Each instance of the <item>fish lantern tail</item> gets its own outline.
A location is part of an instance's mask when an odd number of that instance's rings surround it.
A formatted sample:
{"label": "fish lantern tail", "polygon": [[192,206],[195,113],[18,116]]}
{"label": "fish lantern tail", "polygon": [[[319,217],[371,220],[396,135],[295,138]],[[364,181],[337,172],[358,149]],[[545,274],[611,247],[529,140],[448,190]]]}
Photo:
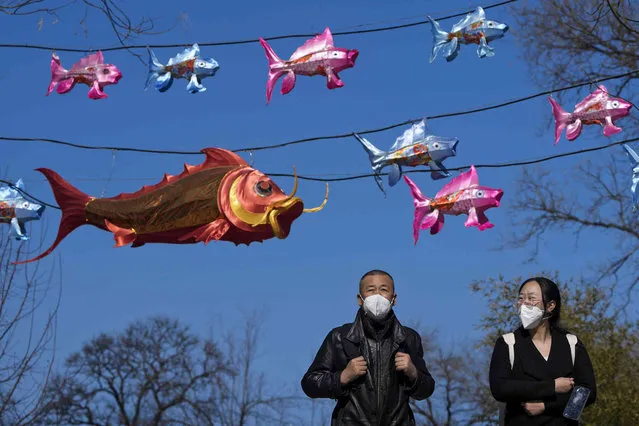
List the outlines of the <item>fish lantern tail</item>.
{"label": "fish lantern tail", "polygon": [[28,260],[13,262],[13,264],[23,264],[33,262],[42,259],[51,253],[60,243],[64,238],[77,228],[87,223],[85,213],[86,204],[94,198],[77,189],[52,170],[45,168],[35,169],[42,173],[48,180],[54,194],[55,199],[60,207],[62,214],[57,236],[51,247],[37,257]]}
{"label": "fish lantern tail", "polygon": [[[259,41],[263,48],[264,48],[268,63],[269,69],[266,88],[267,105],[270,102],[274,88],[280,77],[286,73],[286,72],[278,68],[280,66],[284,63],[276,54],[268,43],[261,37]],[[295,85],[295,74],[292,72],[288,72],[287,77],[282,88],[282,94],[285,94],[291,91]]]}
{"label": "fish lantern tail", "polygon": [[457,56],[457,51],[459,47],[457,37],[449,37],[449,33],[441,29],[441,28],[438,22],[434,20],[429,16],[428,18],[432,27],[432,32],[433,44],[431,56],[429,62],[432,63],[435,59],[441,49],[442,53],[449,63],[451,61]]}
{"label": "fish lantern tail", "polygon": [[553,98],[549,96],[548,98],[552,108],[552,113],[554,118],[555,124],[555,145],[558,143],[562,133],[566,128],[571,117],[571,114],[565,111]]}

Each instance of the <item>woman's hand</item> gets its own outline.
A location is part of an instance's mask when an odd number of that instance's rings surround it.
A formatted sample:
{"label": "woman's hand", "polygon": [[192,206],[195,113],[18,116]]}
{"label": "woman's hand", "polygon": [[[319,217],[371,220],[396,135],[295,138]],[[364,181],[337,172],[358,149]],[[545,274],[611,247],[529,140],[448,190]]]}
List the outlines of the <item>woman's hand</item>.
{"label": "woman's hand", "polygon": [[562,378],[556,378],[555,381],[555,392],[558,393],[566,393],[570,391],[574,385],[574,379],[572,378],[560,377]]}
{"label": "woman's hand", "polygon": [[542,414],[545,410],[545,404],[542,402],[525,402],[527,403],[522,403],[522,405],[527,414],[531,416],[534,416]]}

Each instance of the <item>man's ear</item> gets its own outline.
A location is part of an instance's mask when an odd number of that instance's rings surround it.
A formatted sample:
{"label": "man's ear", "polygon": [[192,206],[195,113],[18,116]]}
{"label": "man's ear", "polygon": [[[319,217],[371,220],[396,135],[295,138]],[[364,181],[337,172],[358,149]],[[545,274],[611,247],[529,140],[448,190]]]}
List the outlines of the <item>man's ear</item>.
{"label": "man's ear", "polygon": [[359,294],[356,295],[358,306],[362,307],[361,306],[363,305],[363,300],[362,302],[361,295]]}
{"label": "man's ear", "polygon": [[394,293],[393,298],[392,306],[395,306],[397,302],[397,294],[395,294]]}

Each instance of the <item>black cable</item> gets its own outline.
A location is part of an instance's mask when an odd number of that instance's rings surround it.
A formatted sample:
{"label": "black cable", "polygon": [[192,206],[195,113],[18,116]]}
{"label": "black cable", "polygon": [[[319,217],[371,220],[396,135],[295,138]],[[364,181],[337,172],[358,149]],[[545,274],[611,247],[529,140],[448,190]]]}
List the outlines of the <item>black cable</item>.
{"label": "black cable", "polygon": [[[161,48],[182,48],[186,44],[133,45],[121,45],[113,47],[85,49],[68,48],[37,45],[19,44],[0,44],[0,48],[18,48],[57,51],[74,52],[91,52],[101,50],[102,52],[132,49]],[[333,33],[334,36],[341,35],[347,35],[369,33],[396,30],[425,24],[430,21],[424,20],[413,23],[362,30],[358,30],[338,32]],[[216,42],[209,42],[197,43],[201,46],[213,46],[234,45],[258,43],[260,39],[247,39],[243,40]],[[290,34],[263,38],[266,40],[274,40],[300,38],[308,38],[316,36],[318,34]],[[439,21],[464,16],[472,11],[472,10],[433,19]],[[516,1],[518,0],[508,0],[482,7],[484,10],[499,7]]]}
{"label": "black cable", "polygon": [[[574,156],[606,149],[623,144],[633,142],[639,141],[639,137],[637,137],[592,148],[587,148],[575,151],[543,157],[535,160],[518,161],[505,163],[487,164],[473,164],[476,169],[484,168],[504,168],[543,163],[549,161],[560,158]],[[355,180],[377,176],[374,174],[370,173],[336,178],[317,178],[297,175],[297,179],[304,180],[326,182],[333,182]],[[41,204],[57,209],[61,209],[59,207],[42,201],[8,181],[0,179],[0,183],[6,184],[10,187],[17,190],[26,197],[30,198]],[[403,171],[405,174],[414,173],[424,173],[431,172],[431,169],[419,169]],[[284,174],[263,172],[270,177],[295,177],[291,174]],[[459,171],[469,169],[471,165],[446,169],[450,171]],[[387,176],[389,173],[380,173],[379,176]]]}
{"label": "black cable", "polygon": [[[633,74],[639,73],[639,69],[613,76],[604,77],[594,80],[575,84],[558,89],[547,90],[539,93],[494,105],[456,112],[448,113],[425,117],[424,120],[429,120],[466,115],[500,108],[527,101],[539,97],[557,92],[576,88],[591,84],[629,76]],[[233,152],[246,152],[263,150],[268,149],[280,148],[291,145],[326,139],[336,139],[352,137],[353,132],[343,134],[309,138],[292,141],[274,145],[237,149]],[[422,119],[412,119],[375,129],[356,132],[359,134],[368,134],[380,132],[414,123]]]}
{"label": "black cable", "polygon": [[164,150],[150,149],[126,147],[95,146],[71,143],[71,142],[47,138],[36,138],[14,137],[10,137],[0,136],[0,140],[26,142],[40,142],[56,144],[82,149],[95,150],[123,151],[134,152],[160,154],[194,155],[196,154],[201,155],[201,151],[186,151]]}
{"label": "black cable", "polygon": [[47,203],[41,200],[40,200],[29,193],[20,188],[16,187],[12,182],[7,181],[3,179],[0,179],[0,183],[4,183],[5,184],[10,188],[15,190],[24,196],[25,198],[30,199],[42,205],[43,205],[56,209],[61,210],[60,207],[52,204]]}
{"label": "black cable", "polygon": [[[557,89],[548,90],[524,97],[489,106],[462,111],[448,113],[425,117],[424,119],[429,120],[472,114],[505,107],[554,93],[605,81],[626,77],[639,73],[639,68],[628,72],[616,75],[604,77],[575,84]],[[123,151],[160,154],[185,155],[200,155],[201,151],[186,151],[150,149],[127,147],[99,146],[92,146],[72,143],[70,142],[47,138],[33,138],[0,136],[0,140],[11,141],[34,142],[40,142],[58,144],[82,149],[95,150]],[[271,145],[242,148],[231,150],[234,152],[248,152],[286,147],[287,146],[315,141],[348,138],[353,137],[353,132],[334,135],[321,136],[302,139]],[[381,132],[417,122],[423,118],[412,119],[378,128],[359,131],[355,133],[362,134],[369,134]]]}
{"label": "black cable", "polygon": [[[575,151],[560,154],[556,154],[533,160],[518,161],[514,162],[490,164],[474,164],[474,168],[505,168],[542,163],[556,159],[566,157],[607,149],[619,145],[639,141],[639,137],[624,140],[593,148],[587,148]],[[301,176],[297,176],[299,179],[325,182],[332,182],[354,180],[377,176],[371,173],[337,178],[316,178]],[[428,168],[402,171],[404,174],[411,173],[427,173],[433,171]],[[457,167],[447,168],[448,171],[462,171],[470,168],[470,165]],[[274,174],[263,172],[265,175],[276,177],[294,177],[294,174]],[[389,173],[380,173],[379,176],[387,176]]]}

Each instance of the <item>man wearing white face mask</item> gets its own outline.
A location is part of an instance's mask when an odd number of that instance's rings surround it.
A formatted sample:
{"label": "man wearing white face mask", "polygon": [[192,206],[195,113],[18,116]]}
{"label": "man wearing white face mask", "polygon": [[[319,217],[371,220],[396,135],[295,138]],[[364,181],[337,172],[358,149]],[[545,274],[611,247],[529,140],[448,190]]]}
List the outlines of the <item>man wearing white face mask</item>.
{"label": "man wearing white face mask", "polygon": [[385,271],[373,270],[368,272],[361,278],[357,298],[360,308],[353,323],[344,324],[328,333],[313,362],[302,379],[301,386],[306,395],[312,398],[334,398],[337,402],[332,417],[331,426],[415,426],[415,421],[408,399],[423,400],[433,394],[435,383],[424,362],[421,338],[415,330],[401,325],[392,310],[397,298],[392,277]]}
{"label": "man wearing white face mask", "polygon": [[573,387],[582,386],[590,390],[586,406],[596,402],[596,384],[593,368],[585,347],[579,339],[559,326],[561,310],[561,298],[558,286],[552,281],[543,277],[536,277],[525,281],[521,286],[517,305],[521,327],[512,333],[505,334],[497,340],[491,359],[489,376],[491,392],[496,400],[506,404],[499,424],[507,426],[550,425],[554,426],[577,425],[577,421],[564,417],[564,411],[570,398]]}

